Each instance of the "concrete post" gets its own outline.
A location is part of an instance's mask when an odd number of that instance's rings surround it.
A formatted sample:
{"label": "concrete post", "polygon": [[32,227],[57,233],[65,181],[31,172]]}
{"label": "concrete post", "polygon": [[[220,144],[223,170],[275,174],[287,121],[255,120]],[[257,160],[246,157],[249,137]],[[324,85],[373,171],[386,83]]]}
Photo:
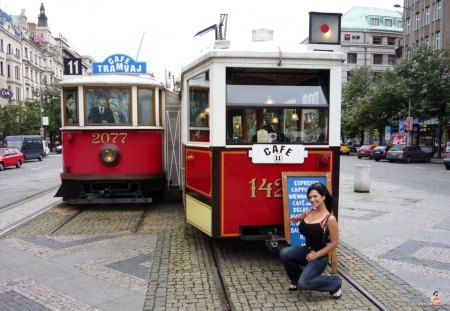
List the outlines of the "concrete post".
{"label": "concrete post", "polygon": [[370,165],[356,165],[355,167],[354,182],[354,191],[357,192],[369,192],[370,190]]}

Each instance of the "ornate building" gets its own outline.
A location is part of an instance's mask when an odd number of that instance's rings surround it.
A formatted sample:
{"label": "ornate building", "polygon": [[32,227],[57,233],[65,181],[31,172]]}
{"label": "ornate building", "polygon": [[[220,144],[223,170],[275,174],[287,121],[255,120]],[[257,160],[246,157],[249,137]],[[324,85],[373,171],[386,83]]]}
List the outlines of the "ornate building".
{"label": "ornate building", "polygon": [[[48,24],[48,19],[45,13],[44,3],[41,3],[40,12],[37,23],[28,22],[24,9],[19,16],[10,15],[0,9],[0,108],[8,103],[25,102],[38,98],[41,89],[44,85],[57,83],[63,79],[63,57],[80,58],[82,57],[68,45],[67,40],[60,35],[58,38],[53,37]],[[86,71],[88,65],[83,65],[83,71]]]}

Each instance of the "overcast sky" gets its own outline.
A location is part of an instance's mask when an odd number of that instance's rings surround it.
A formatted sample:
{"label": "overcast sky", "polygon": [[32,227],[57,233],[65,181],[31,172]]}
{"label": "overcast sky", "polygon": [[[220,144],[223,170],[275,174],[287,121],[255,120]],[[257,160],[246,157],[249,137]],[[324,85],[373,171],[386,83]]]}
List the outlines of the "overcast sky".
{"label": "overcast sky", "polygon": [[[219,22],[220,13],[228,14],[227,38],[234,45],[251,41],[251,29],[266,28],[274,30],[274,40],[282,44],[302,41],[308,34],[308,11],[346,13],[352,6],[362,6],[399,10],[392,7],[397,3],[403,4],[403,0],[229,0],[181,0],[163,1],[127,0],[123,1],[111,0],[43,0],[50,29],[54,37],[63,36],[68,40],[69,45],[82,55],[90,55],[97,61],[102,61],[110,55],[120,53],[136,58],[141,40],[144,36],[138,59],[148,63],[147,69],[158,74],[167,69],[179,74],[182,65],[190,62],[201,49],[214,43],[214,33],[210,32],[199,38],[192,38],[196,32]],[[0,0],[0,9],[11,15],[19,15],[24,8],[28,21],[37,23],[41,0]]]}

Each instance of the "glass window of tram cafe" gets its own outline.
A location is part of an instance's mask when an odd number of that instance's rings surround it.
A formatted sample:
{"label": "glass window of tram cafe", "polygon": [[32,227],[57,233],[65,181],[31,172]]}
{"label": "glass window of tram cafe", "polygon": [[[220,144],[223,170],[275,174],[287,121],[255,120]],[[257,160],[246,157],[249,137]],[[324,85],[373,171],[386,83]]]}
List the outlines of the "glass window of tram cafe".
{"label": "glass window of tram cafe", "polygon": [[209,93],[209,72],[205,72],[188,81],[189,87],[189,141],[209,142]]}
{"label": "glass window of tram cafe", "polygon": [[[285,143],[318,144],[328,143],[329,83],[329,70],[311,70],[303,69],[291,70],[247,68],[228,68],[226,74],[227,105],[226,109],[227,119],[227,144],[267,143]],[[264,129],[267,133],[259,130]]]}
{"label": "glass window of tram cafe", "polygon": [[[131,125],[131,87],[104,88],[93,87],[91,88],[85,88],[85,125]],[[154,97],[154,93],[153,89],[138,88],[138,125],[151,126],[155,125]],[[73,125],[78,124],[78,102],[76,89],[64,89],[64,99],[66,107],[64,114],[65,120],[65,125]]]}

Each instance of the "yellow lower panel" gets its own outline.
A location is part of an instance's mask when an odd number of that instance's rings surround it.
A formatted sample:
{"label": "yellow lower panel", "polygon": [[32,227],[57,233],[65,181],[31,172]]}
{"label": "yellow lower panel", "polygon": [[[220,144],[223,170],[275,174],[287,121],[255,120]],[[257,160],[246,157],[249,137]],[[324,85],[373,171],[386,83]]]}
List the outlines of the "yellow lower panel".
{"label": "yellow lower panel", "polygon": [[185,201],[186,207],[186,216],[187,222],[191,224],[204,232],[210,236],[212,236],[212,222],[211,207],[187,195],[186,196]]}

